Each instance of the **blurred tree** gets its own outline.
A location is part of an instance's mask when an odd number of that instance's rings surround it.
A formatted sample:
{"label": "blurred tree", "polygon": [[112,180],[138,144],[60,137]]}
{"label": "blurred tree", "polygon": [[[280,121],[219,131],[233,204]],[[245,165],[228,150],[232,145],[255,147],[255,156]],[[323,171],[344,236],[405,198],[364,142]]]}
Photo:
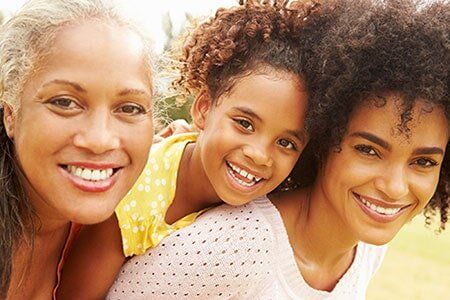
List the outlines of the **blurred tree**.
{"label": "blurred tree", "polygon": [[[182,24],[180,30],[175,30],[170,14],[167,12],[163,16],[162,23],[163,30],[166,36],[166,40],[164,46],[164,52],[162,56],[163,58],[176,59],[179,54],[180,56],[182,44],[181,45],[182,38],[187,26],[192,22],[193,18],[190,14],[186,13],[185,21]],[[163,112],[162,119],[163,126],[172,120],[179,119],[184,119],[191,123],[190,110],[193,98],[185,99],[179,99],[178,95],[173,95],[173,92],[172,95],[165,97],[162,95],[162,100],[159,101],[158,106],[159,110]],[[168,83],[171,79],[169,78],[164,78],[164,74],[162,74],[162,83]],[[168,67],[166,63],[164,62],[162,67]],[[170,84],[167,84],[166,90],[170,88]],[[167,92],[169,95],[168,91],[162,91],[162,93]],[[173,73],[171,70],[167,73]]]}

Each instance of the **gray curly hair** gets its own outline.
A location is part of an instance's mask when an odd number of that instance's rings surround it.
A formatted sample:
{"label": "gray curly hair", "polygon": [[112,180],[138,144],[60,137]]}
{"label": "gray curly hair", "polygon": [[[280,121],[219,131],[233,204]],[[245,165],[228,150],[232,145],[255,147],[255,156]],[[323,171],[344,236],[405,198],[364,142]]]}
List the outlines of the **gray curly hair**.
{"label": "gray curly hair", "polygon": [[120,11],[117,3],[111,0],[31,0],[22,7],[19,13],[11,18],[2,28],[0,35],[0,105],[8,105],[16,112],[20,106],[20,96],[23,88],[28,79],[39,70],[40,65],[51,51],[51,46],[58,32],[62,27],[90,20],[99,20],[130,28],[141,37],[144,45],[144,61],[149,70],[148,75],[153,74],[152,44],[148,34],[137,24]]}
{"label": "gray curly hair", "polygon": [[88,21],[97,20],[128,28],[140,36],[144,46],[144,63],[148,70],[148,76],[153,80],[151,41],[147,34],[140,27],[119,11],[119,6],[111,0],[31,0],[23,6],[21,10],[1,27],[0,32],[0,299],[6,298],[11,278],[13,250],[19,241],[29,241],[32,249],[35,233],[35,216],[33,208],[29,202],[21,182],[23,175],[15,158],[13,142],[8,138],[3,122],[3,108],[8,105],[16,114],[20,108],[20,101],[25,84],[45,64],[45,60],[52,51],[52,45],[59,30],[64,27]]}

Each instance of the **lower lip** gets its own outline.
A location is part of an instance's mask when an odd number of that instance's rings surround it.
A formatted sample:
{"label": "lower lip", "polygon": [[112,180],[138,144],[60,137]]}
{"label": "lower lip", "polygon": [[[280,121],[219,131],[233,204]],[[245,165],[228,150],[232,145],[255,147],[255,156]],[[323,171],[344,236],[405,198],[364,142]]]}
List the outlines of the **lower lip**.
{"label": "lower lip", "polygon": [[63,177],[68,179],[71,183],[73,185],[77,188],[84,192],[90,192],[99,193],[107,191],[112,188],[117,181],[120,170],[115,173],[109,178],[105,180],[97,181],[88,181],[81,178],[73,175],[66,170],[62,167],[59,167],[61,173],[62,173]]}
{"label": "lower lip", "polygon": [[392,215],[386,215],[378,213],[372,210],[362,203],[358,196],[352,193],[355,200],[364,213],[374,220],[381,223],[388,223],[393,221],[396,219],[406,211],[405,209],[406,207],[401,208],[398,212]]}
{"label": "lower lip", "polygon": [[263,180],[263,179],[257,183],[250,187],[244,186],[239,183],[230,173],[231,172],[235,172],[231,170],[229,166],[225,163],[226,171],[226,175],[229,182],[233,188],[240,191],[244,193],[250,193],[254,191],[259,188],[259,186]]}

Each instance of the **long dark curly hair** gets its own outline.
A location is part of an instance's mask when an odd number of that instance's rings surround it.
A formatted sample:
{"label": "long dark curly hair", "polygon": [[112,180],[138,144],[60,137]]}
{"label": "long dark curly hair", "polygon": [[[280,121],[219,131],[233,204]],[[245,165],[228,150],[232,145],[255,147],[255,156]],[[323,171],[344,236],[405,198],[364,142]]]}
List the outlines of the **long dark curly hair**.
{"label": "long dark curly hair", "polygon": [[[324,0],[318,12],[309,16],[304,26],[312,28],[319,26],[327,31],[316,45],[315,55],[310,57],[304,74],[309,80],[310,101],[317,104],[311,105],[307,115],[311,139],[310,143],[304,151],[294,171],[294,180],[301,186],[307,186],[314,182],[318,169],[324,164],[330,151],[339,151],[339,146],[346,131],[351,112],[370,97],[392,92],[400,94],[402,98],[401,120],[397,127],[408,136],[412,110],[417,100],[424,99],[435,106],[442,108],[450,121],[449,77],[450,61],[450,9],[448,0],[437,0],[429,3],[412,0]],[[437,190],[425,209],[426,221],[429,225],[433,215],[440,214],[439,230],[445,229],[445,224],[448,220],[450,180],[450,147],[447,143],[445,158],[442,164]]]}
{"label": "long dark curly hair", "polygon": [[308,59],[307,45],[299,48],[298,37],[303,35],[302,25],[307,16],[318,7],[317,2],[293,1],[241,1],[238,6],[218,10],[214,16],[195,28],[186,38],[181,59],[180,76],[174,83],[175,87],[184,95],[195,95],[206,90],[213,101],[231,89],[237,80],[261,68],[268,68],[275,70],[291,73],[303,79],[303,69],[304,61]]}

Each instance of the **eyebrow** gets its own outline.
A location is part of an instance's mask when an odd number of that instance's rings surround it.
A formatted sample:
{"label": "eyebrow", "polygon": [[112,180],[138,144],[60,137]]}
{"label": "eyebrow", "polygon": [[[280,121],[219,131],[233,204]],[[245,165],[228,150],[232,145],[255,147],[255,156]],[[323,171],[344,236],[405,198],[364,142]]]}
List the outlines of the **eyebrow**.
{"label": "eyebrow", "polygon": [[[384,148],[389,151],[390,149],[391,151],[391,145],[382,139],[370,133],[361,131],[350,134],[350,136],[355,137],[361,137],[366,139]],[[444,151],[442,148],[436,147],[422,147],[414,149],[414,150],[412,154],[415,155],[426,155],[439,154],[444,155]]]}
{"label": "eyebrow", "polygon": [[237,110],[254,118],[261,122],[262,122],[262,120],[257,113],[250,109],[251,108],[239,106],[237,107],[233,107],[233,109]]}
{"label": "eyebrow", "polygon": [[138,96],[142,95],[146,96],[150,96],[149,93],[143,90],[137,89],[127,89],[129,88],[122,90],[118,93],[118,96],[136,95]]}
{"label": "eyebrow", "polygon": [[[304,129],[299,131],[293,130],[286,130],[286,133],[295,137],[300,140],[302,144],[305,144],[307,140],[307,135],[305,130]],[[237,106],[239,107],[233,107],[233,109],[237,110],[252,117],[256,119],[260,122],[262,122],[262,120],[260,116],[255,112],[251,109],[247,107]]]}
{"label": "eyebrow", "polygon": [[422,148],[418,148],[413,151],[413,155],[428,155],[437,154],[444,155],[444,150],[438,147],[420,147]]}
{"label": "eyebrow", "polygon": [[59,79],[56,79],[46,83],[41,87],[45,87],[53,84],[66,85],[70,86],[79,92],[86,93],[87,91],[79,84],[71,81]]}
{"label": "eyebrow", "polygon": [[351,134],[349,135],[352,137],[360,137],[370,141],[378,145],[387,150],[391,150],[391,146],[389,143],[373,134],[366,132],[362,131],[358,131]]}

